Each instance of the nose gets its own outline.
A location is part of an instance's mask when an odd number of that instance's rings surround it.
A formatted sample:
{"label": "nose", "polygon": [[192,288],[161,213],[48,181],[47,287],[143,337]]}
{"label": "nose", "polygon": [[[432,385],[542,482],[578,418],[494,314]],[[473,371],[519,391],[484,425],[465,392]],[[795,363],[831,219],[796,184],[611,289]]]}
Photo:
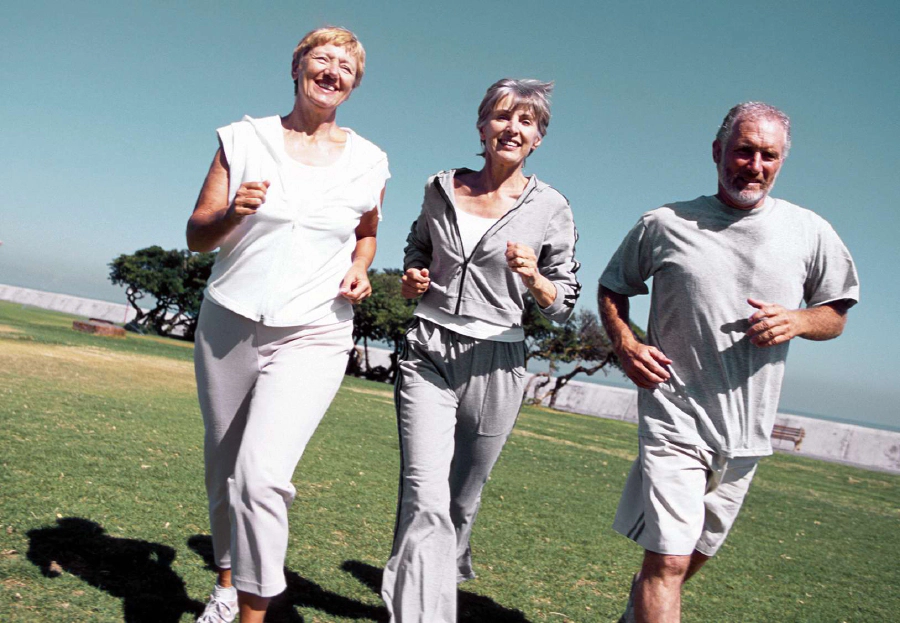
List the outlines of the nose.
{"label": "nose", "polygon": [[339,75],[339,60],[335,59],[331,59],[325,66],[325,72],[330,75],[335,76]]}
{"label": "nose", "polygon": [[505,131],[510,134],[518,134],[520,130],[520,125],[516,119],[512,118],[507,120],[505,128]]}
{"label": "nose", "polygon": [[759,172],[762,171],[762,156],[759,152],[755,152],[752,156],[747,165],[749,169],[755,172]]}

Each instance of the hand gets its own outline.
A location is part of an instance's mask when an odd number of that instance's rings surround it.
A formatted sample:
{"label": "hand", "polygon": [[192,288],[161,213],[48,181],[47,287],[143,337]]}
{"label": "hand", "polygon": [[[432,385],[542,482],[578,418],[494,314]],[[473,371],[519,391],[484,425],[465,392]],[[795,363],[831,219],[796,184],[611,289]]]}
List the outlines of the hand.
{"label": "hand", "polygon": [[668,381],[671,375],[663,366],[671,365],[672,361],[656,348],[633,340],[633,344],[621,348],[617,355],[625,373],[635,384],[642,388],[651,390],[661,383]]}
{"label": "hand", "polygon": [[401,293],[404,298],[409,299],[416,298],[427,291],[430,285],[429,270],[426,268],[421,269],[411,268],[406,270],[401,279]]}
{"label": "hand", "polygon": [[800,334],[802,329],[798,314],[799,310],[789,310],[778,304],[773,304],[754,299],[748,297],[747,302],[758,310],[749,319],[750,327],[746,333],[752,343],[759,347],[769,347],[789,341]]}
{"label": "hand", "polygon": [[371,285],[367,275],[366,267],[361,263],[354,263],[343,278],[339,291],[341,295],[352,304],[357,304],[369,296],[372,291]]}
{"label": "hand", "polygon": [[237,191],[234,199],[226,212],[226,220],[241,222],[244,217],[255,215],[260,206],[265,202],[267,191],[270,185],[270,181],[264,181],[260,182],[243,182]]}
{"label": "hand", "polygon": [[520,275],[525,286],[530,289],[534,287],[537,279],[540,275],[537,265],[537,256],[532,248],[524,244],[507,241],[507,249],[505,255],[509,269]]}

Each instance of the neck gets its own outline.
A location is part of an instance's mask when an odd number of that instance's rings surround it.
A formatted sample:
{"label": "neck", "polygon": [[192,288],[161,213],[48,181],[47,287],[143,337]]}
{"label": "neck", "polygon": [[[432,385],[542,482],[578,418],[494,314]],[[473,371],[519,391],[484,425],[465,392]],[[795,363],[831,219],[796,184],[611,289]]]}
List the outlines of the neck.
{"label": "neck", "polygon": [[303,98],[298,96],[295,100],[294,106],[290,114],[283,118],[283,126],[289,130],[313,136],[320,136],[332,134],[338,127],[336,123],[336,109],[323,109],[307,104]]}
{"label": "neck", "polygon": [[484,192],[488,193],[504,191],[509,191],[517,193],[522,191],[527,182],[527,179],[522,172],[524,162],[509,167],[505,167],[492,162],[486,159],[485,165],[477,174],[478,184]]}

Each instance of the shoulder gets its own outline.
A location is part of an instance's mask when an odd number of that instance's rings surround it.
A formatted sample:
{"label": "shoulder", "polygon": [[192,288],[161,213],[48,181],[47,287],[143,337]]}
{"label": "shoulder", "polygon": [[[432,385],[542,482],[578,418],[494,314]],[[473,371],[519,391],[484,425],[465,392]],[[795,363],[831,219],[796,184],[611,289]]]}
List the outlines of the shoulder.
{"label": "shoulder", "polygon": [[281,128],[281,118],[277,115],[261,118],[253,118],[246,114],[242,119],[221,127],[217,129],[217,133],[222,140],[239,142],[244,141],[257,135],[257,130],[263,131],[268,135],[276,134]]}
{"label": "shoulder", "polygon": [[813,211],[782,199],[772,198],[775,202],[775,212],[779,217],[790,220],[799,224],[806,224],[810,226],[817,227],[825,226],[830,228],[828,221]]}
{"label": "shoulder", "polygon": [[343,126],[342,129],[350,134],[354,152],[361,162],[373,165],[387,160],[387,154],[371,141],[361,136],[351,129]]}
{"label": "shoulder", "polygon": [[245,115],[242,119],[221,127],[216,131],[230,130],[234,132],[247,131],[251,131],[256,127],[265,128],[269,130],[275,127],[281,128],[281,118],[277,115],[259,118],[255,118]]}
{"label": "shoulder", "polygon": [[535,177],[535,182],[534,195],[530,203],[536,206],[542,211],[547,212],[551,217],[562,214],[568,215],[570,218],[572,212],[570,204],[568,200],[559,190]]}
{"label": "shoulder", "polygon": [[710,197],[701,196],[691,200],[671,202],[649,211],[645,212],[641,217],[640,221],[649,226],[659,226],[664,227],[686,219],[693,219],[697,215],[701,213],[707,213],[713,208]]}

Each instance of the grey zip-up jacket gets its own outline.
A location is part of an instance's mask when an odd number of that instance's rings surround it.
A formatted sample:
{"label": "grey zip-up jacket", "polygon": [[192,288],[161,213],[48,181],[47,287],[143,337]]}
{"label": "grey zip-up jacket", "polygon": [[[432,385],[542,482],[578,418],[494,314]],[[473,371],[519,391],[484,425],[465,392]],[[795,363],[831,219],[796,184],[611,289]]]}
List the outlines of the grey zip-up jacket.
{"label": "grey zip-up jacket", "polygon": [[581,288],[575,274],[580,267],[574,255],[578,236],[569,204],[563,195],[532,175],[516,204],[487,231],[468,256],[464,255],[454,207],[453,177],[457,170],[447,170],[432,176],[426,185],[421,214],[412,225],[405,249],[404,268],[428,268],[431,283],[416,309],[436,309],[453,314],[473,317],[507,326],[521,326],[526,289],[520,276],[509,269],[505,257],[507,242],[522,243],[532,247],[537,255],[539,272],[556,286],[556,296],[551,305],[539,311],[549,319],[562,324],[572,313]]}

